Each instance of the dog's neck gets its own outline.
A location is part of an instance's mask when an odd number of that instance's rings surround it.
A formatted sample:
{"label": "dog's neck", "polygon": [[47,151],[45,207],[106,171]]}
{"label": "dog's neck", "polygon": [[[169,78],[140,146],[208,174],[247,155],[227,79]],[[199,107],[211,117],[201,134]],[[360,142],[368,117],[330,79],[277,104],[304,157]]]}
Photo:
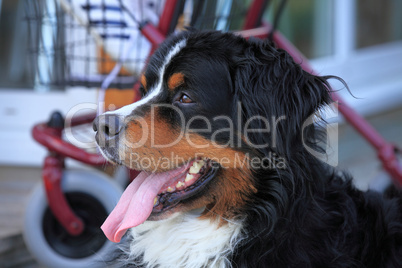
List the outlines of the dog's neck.
{"label": "dog's neck", "polygon": [[242,222],[230,222],[220,226],[220,220],[200,219],[200,211],[191,211],[193,212],[175,215],[167,220],[161,221],[148,221],[141,225],[131,229],[130,234],[132,239],[129,252],[129,262],[133,261],[138,265],[143,267],[230,267],[230,263],[229,259],[236,245],[240,240],[242,229]]}

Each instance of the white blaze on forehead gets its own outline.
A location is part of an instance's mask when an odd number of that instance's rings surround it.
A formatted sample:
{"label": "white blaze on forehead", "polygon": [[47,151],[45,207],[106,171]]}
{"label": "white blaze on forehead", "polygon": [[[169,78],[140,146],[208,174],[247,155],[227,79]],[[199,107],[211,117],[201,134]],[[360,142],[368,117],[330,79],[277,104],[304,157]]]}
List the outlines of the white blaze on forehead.
{"label": "white blaze on forehead", "polygon": [[166,67],[170,62],[173,57],[179,53],[182,48],[186,45],[186,39],[183,39],[175,44],[169,52],[165,58],[165,60],[159,70],[159,76],[158,74],[159,80],[157,85],[149,89],[150,94],[144,98],[132,104],[123,107],[117,110],[113,111],[106,112],[105,114],[111,114],[118,115],[124,117],[129,115],[138,107],[148,102],[157,96],[162,92],[162,85],[163,79],[165,72]]}

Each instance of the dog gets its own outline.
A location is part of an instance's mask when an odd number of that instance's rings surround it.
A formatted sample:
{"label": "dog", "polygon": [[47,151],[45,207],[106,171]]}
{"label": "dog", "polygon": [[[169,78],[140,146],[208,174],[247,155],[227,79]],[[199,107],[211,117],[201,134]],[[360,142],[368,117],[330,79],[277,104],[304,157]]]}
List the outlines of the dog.
{"label": "dog", "polygon": [[352,179],[348,174],[337,170],[312,154],[307,148],[324,153],[318,112],[331,102],[329,78],[342,79],[331,76],[317,76],[302,70],[286,51],[274,47],[270,42],[253,39],[247,40],[232,33],[187,31],[168,38],[152,56],[141,78],[142,100],[113,111],[109,111],[95,119],[94,128],[99,149],[110,162],[141,171],[124,192],[119,202],[101,228],[110,241],[120,242],[119,254],[113,256],[120,266],[148,267],[402,267],[402,200],[399,193],[387,196],[373,191],[360,191],[353,186]]}

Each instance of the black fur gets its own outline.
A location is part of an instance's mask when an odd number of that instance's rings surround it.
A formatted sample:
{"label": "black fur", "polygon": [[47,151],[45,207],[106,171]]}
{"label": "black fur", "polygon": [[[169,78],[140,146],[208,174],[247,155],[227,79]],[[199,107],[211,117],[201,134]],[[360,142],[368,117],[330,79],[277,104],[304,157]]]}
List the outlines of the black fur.
{"label": "black fur", "polygon": [[[236,67],[234,88],[235,99],[242,102],[246,118],[256,115],[271,116],[287,115],[284,123],[278,125],[277,140],[275,151],[286,158],[289,167],[284,170],[255,170],[258,192],[246,209],[247,217],[246,227],[248,238],[233,256],[233,265],[240,267],[402,267],[402,209],[400,195],[390,199],[384,199],[378,192],[362,192],[355,189],[349,176],[344,173],[338,173],[312,156],[303,147],[301,136],[301,124],[312,114],[322,106],[330,102],[328,79],[334,77],[319,77],[304,72],[285,51],[275,49],[268,44],[254,40],[250,42],[241,55],[234,58]],[[317,149],[318,130],[312,125],[307,131],[307,141]],[[269,143],[271,137],[265,134],[251,137],[255,144]],[[262,151],[266,156],[269,152],[267,149]]]}
{"label": "black fur", "polygon": [[[171,46],[183,38],[187,38],[187,44],[168,67],[167,73],[182,71],[187,78],[187,85],[196,93],[191,96],[200,104],[194,108],[183,108],[187,119],[199,113],[211,117],[222,114],[235,117],[238,112],[242,113],[242,122],[253,116],[259,115],[268,118],[285,116],[285,120],[278,124],[275,132],[265,133],[254,133],[248,137],[254,145],[271,144],[257,150],[243,142],[234,145],[236,150],[253,153],[261,158],[273,153],[286,159],[286,168],[266,169],[261,168],[252,170],[257,191],[244,208],[239,208],[245,219],[245,234],[247,238],[235,250],[231,259],[234,267],[402,267],[402,202],[400,193],[389,195],[387,199],[377,192],[361,192],[355,188],[349,175],[339,172],[312,156],[305,148],[303,142],[321,151],[319,144],[320,132],[314,124],[303,130],[302,125],[312,114],[331,101],[328,81],[332,76],[315,76],[304,71],[285,51],[277,49],[270,44],[259,40],[246,40],[235,35],[216,32],[187,32],[171,38],[165,42],[152,58],[146,73],[149,85],[156,81],[158,69]],[[219,143],[226,144],[229,138],[224,133],[217,138]],[[174,96],[169,97],[165,95],[154,102],[171,102]],[[250,128],[261,128],[263,121],[254,120]],[[215,130],[226,126],[217,121],[213,126]],[[235,124],[236,129],[241,129],[243,125]],[[272,144],[274,134],[277,142]],[[172,115],[164,115],[172,120]],[[202,133],[207,139],[212,137]],[[301,138],[304,130],[304,142]]]}

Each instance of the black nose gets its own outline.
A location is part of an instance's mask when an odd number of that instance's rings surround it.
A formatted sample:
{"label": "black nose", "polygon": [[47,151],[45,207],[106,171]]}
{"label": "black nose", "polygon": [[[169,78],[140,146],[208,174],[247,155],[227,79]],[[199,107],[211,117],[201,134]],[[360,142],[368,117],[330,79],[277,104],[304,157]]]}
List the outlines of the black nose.
{"label": "black nose", "polygon": [[95,119],[93,123],[93,128],[95,132],[98,132],[98,134],[103,135],[106,139],[111,138],[112,138],[118,134],[119,134],[123,126],[122,120],[119,116],[111,114],[104,114],[106,115],[101,115],[96,118]]}

